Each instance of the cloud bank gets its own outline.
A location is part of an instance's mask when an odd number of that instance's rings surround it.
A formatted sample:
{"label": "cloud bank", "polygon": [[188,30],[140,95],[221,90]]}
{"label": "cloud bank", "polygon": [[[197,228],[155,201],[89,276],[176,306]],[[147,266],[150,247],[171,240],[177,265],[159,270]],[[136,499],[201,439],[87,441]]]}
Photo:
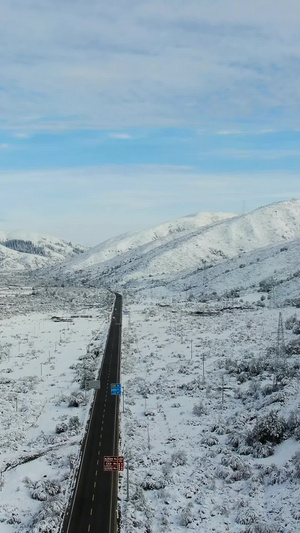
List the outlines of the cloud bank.
{"label": "cloud bank", "polygon": [[264,127],[295,127],[300,100],[298,77],[300,54],[300,3],[295,0],[256,0],[247,3],[236,0],[151,0],[116,0],[112,3],[83,0],[40,2],[33,0],[1,0],[0,43],[2,52],[0,62],[0,128],[24,131],[91,128],[122,129],[133,127],[218,127],[225,131],[232,126],[243,122],[260,124]]}

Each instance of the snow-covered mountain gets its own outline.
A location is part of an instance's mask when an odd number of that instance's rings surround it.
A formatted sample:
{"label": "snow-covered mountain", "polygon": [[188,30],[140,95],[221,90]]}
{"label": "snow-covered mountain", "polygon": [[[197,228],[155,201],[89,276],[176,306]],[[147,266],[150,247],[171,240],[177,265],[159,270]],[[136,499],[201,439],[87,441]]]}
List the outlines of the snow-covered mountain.
{"label": "snow-covered mountain", "polygon": [[66,242],[58,238],[46,235],[18,230],[19,231],[0,231],[0,270],[33,270],[56,264],[69,259],[74,256],[84,252],[86,248]]}
{"label": "snow-covered mountain", "polygon": [[[265,256],[281,254],[280,249],[285,245],[300,238],[300,199],[268,205],[249,213],[236,216],[228,214],[200,214],[173,221],[153,229],[131,235],[126,235],[107,241],[65,264],[60,265],[54,269],[55,275],[77,280],[88,280],[113,287],[141,288],[161,284],[176,283],[177,285],[187,278],[207,269],[234,260],[239,270],[239,277],[246,277],[246,272],[241,265],[240,255],[249,255],[248,260],[250,264],[254,261],[252,254],[266,249]],[[198,279],[190,279],[189,284],[196,286],[203,283],[203,274],[198,274]],[[291,261],[297,265],[297,254],[290,250]],[[268,276],[269,268],[264,273],[261,268],[262,262],[258,267],[261,276]],[[222,271],[222,277],[232,269],[227,265]],[[277,245],[279,247],[276,253],[271,248]],[[238,280],[234,276],[234,284]],[[245,281],[250,281],[249,275]],[[284,271],[285,261],[282,266]],[[211,270],[210,276],[214,277]]]}
{"label": "snow-covered mountain", "polygon": [[210,213],[202,212],[195,215],[188,216],[172,221],[167,222],[153,228],[133,233],[127,233],[110,239],[92,248],[79,258],[75,258],[65,267],[74,271],[96,267],[101,264],[114,259],[122,261],[124,254],[130,253],[134,256],[139,254],[139,250],[143,249],[145,251],[155,249],[167,244],[174,242],[177,238],[186,236],[203,228],[235,216],[234,214],[224,213]]}

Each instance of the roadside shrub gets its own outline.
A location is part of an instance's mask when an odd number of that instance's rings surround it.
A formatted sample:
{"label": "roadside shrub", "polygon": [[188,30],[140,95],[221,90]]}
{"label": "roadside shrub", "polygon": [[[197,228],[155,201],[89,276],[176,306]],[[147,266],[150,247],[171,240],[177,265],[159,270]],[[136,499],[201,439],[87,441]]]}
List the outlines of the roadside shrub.
{"label": "roadside shrub", "polygon": [[68,430],[68,424],[64,422],[61,422],[56,425],[55,432],[58,434],[65,432]]}

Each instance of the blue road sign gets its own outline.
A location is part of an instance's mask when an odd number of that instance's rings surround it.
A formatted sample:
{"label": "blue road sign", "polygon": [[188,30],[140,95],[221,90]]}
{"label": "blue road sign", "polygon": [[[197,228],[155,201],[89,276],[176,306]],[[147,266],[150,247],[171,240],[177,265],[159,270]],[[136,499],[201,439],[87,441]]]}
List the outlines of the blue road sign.
{"label": "blue road sign", "polygon": [[120,383],[111,383],[111,395],[121,395],[122,393],[122,387]]}

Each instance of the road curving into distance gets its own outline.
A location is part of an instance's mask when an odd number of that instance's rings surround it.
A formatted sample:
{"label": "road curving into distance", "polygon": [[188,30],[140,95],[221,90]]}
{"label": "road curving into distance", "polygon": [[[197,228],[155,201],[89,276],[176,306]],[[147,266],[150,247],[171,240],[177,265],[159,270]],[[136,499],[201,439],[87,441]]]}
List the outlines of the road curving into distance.
{"label": "road curving into distance", "polygon": [[119,403],[119,396],[111,396],[111,384],[120,382],[121,331],[122,323],[122,298],[121,294],[116,294],[114,306],[105,351],[99,375],[100,389],[96,391],[89,424],[87,434],[83,444],[82,458],[72,499],[63,522],[61,533],[117,533],[117,506],[118,472],[103,471],[104,456],[118,456],[119,429],[118,425]]}

